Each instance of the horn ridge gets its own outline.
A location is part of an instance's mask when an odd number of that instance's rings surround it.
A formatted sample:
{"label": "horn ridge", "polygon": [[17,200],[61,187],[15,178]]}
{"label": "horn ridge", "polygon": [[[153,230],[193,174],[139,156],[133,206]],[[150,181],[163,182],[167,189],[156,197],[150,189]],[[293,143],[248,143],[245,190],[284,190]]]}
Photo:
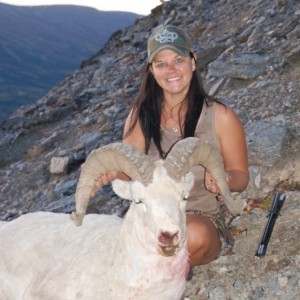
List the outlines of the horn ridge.
{"label": "horn ridge", "polygon": [[203,143],[199,138],[194,137],[190,137],[179,141],[174,144],[168,153],[164,164],[170,176],[176,180],[180,180],[182,176],[188,172],[192,166],[188,162],[189,158],[197,147],[199,147],[200,142]]}
{"label": "horn ridge", "polygon": [[244,204],[233,200],[226,178],[226,174],[224,168],[223,160],[220,153],[213,145],[202,139],[194,137],[191,137],[178,141],[171,149],[166,159],[164,164],[168,174],[176,180],[180,180],[192,167],[200,164],[208,170],[216,181],[221,193],[225,200],[224,201],[231,213],[236,214],[242,211],[244,207]]}

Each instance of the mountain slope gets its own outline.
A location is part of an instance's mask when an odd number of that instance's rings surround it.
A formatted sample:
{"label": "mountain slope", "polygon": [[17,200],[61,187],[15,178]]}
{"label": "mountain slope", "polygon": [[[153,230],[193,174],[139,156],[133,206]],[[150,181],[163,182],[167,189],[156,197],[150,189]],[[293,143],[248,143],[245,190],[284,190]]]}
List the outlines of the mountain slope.
{"label": "mountain slope", "polygon": [[83,59],[90,56],[103,46],[111,34],[117,30],[133,23],[139,16],[133,13],[115,12],[104,12],[91,8],[85,7],[64,5],[29,7],[23,7],[8,5],[0,3],[0,120],[4,119],[18,107],[23,104],[28,104],[34,102],[68,74],[74,71]]}

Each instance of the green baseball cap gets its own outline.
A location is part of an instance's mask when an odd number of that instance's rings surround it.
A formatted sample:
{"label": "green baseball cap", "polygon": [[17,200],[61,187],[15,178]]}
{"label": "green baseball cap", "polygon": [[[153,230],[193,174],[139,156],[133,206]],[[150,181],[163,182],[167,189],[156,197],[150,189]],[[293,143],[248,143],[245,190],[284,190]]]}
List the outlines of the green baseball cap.
{"label": "green baseball cap", "polygon": [[162,50],[166,49],[170,49],[182,56],[188,56],[191,51],[192,53],[191,46],[191,41],[189,37],[184,30],[176,26],[168,25],[166,26],[162,25],[155,29],[153,33],[150,36],[148,40],[147,50],[148,54],[148,62],[151,63],[155,55]]}

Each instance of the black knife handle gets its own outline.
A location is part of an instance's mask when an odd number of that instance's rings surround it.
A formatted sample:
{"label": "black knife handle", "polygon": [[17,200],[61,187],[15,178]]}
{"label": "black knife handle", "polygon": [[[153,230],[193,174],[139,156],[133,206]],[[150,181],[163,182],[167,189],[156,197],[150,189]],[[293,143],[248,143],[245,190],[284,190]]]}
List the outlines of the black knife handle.
{"label": "black knife handle", "polygon": [[255,256],[260,257],[265,255],[270,238],[277,218],[283,205],[285,198],[285,194],[282,192],[277,192],[273,198],[272,203],[267,216],[268,220],[266,225],[260,242],[256,252]]}

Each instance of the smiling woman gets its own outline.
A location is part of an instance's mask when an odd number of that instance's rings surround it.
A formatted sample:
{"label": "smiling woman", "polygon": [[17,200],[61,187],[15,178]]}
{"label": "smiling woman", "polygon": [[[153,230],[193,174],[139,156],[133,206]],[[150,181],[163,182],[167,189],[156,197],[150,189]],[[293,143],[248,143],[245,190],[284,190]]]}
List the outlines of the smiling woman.
{"label": "smiling woman", "polygon": [[[215,150],[221,154],[228,183],[231,191],[239,192],[245,189],[249,180],[246,143],[242,124],[231,108],[210,96],[204,91],[197,65],[196,56],[191,48],[191,41],[186,32],[177,26],[163,25],[155,29],[148,39],[148,61],[136,101],[125,123],[123,143],[133,145],[142,152],[156,159],[166,158],[171,149],[178,141],[193,136],[203,139],[205,143],[210,144]],[[220,197],[220,189],[211,173],[201,165],[196,165],[191,169],[195,178],[194,185],[186,204],[188,250],[190,254],[190,265],[194,266],[208,263],[224,253],[230,253],[233,245],[233,239],[225,223],[223,198]],[[95,187],[99,188],[107,180],[100,175]],[[124,175],[119,172],[114,174],[113,179],[117,178],[125,180]]]}
{"label": "smiling woman", "polygon": [[[176,26],[164,25],[155,29],[148,39],[148,63],[139,94],[125,125],[123,142],[135,145],[138,149],[155,158],[163,158],[178,141],[188,137],[195,136],[203,139],[214,147],[221,153],[229,185],[232,191],[241,191],[246,188],[249,177],[245,137],[242,125],[235,113],[227,106],[210,96],[204,91],[197,67],[196,55],[192,51],[190,38],[184,30]],[[186,209],[187,217],[187,232],[188,248],[190,255],[190,265],[193,266],[207,263],[218,257],[222,250],[230,252],[233,245],[233,240],[222,216],[223,205],[219,196],[220,191],[215,179],[202,165],[192,167],[195,179],[194,187],[188,200]]]}
{"label": "smiling woman", "polygon": [[161,0],[149,0],[145,1],[137,0],[128,0],[124,1],[114,0],[106,1],[108,0],[41,0],[37,1],[25,0],[7,0],[3,1],[0,1],[7,4],[23,6],[31,6],[54,5],[58,5],[62,4],[67,5],[73,5],[93,7],[93,8],[104,11],[122,11],[133,12],[142,15],[146,15],[150,14],[152,9],[161,4]]}

